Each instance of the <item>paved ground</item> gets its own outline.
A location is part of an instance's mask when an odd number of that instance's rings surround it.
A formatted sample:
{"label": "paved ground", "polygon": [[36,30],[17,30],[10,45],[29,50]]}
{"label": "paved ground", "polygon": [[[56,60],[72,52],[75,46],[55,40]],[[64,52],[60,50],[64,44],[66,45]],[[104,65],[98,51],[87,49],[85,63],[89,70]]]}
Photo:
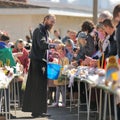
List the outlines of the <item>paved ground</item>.
{"label": "paved ground", "polygon": [[[49,118],[34,118],[34,119],[32,118],[30,113],[26,113],[21,111],[22,110],[17,110],[16,114],[17,118],[16,120],[78,120],[78,119],[77,108],[73,108],[71,113],[69,107],[67,108],[68,107],[64,108],[62,107],[56,108],[52,107],[48,107],[48,113],[52,116]],[[87,120],[87,114],[85,113],[80,113],[80,118],[79,120]],[[90,119],[91,120],[98,120],[96,116],[98,116],[94,113],[92,113]],[[15,112],[13,111],[12,112],[15,116]]]}

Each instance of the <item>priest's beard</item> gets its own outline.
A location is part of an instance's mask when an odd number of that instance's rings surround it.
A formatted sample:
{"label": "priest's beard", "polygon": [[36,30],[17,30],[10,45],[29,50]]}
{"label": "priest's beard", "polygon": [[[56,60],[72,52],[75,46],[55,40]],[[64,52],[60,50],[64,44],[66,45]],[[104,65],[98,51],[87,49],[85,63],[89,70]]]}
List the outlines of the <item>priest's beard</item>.
{"label": "priest's beard", "polygon": [[49,31],[51,30],[53,26],[48,24],[45,24],[45,29]]}

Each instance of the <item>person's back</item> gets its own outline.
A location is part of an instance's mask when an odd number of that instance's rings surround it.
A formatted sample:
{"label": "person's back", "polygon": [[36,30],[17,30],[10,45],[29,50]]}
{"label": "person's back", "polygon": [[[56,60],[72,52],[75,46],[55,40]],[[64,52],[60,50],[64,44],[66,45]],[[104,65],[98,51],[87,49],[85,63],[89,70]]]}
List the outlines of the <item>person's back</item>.
{"label": "person's back", "polygon": [[95,26],[93,22],[89,20],[87,21],[86,21],[82,24],[81,29],[81,31],[86,32],[88,37],[87,37],[86,41],[87,39],[86,48],[85,46],[86,50],[87,55],[91,57],[95,51],[94,39],[95,38],[91,35],[94,34],[94,30]]}
{"label": "person's back", "polygon": [[5,65],[13,67],[11,66],[15,66],[15,62],[12,54],[11,48],[8,48],[7,45],[8,40],[9,42],[9,37],[6,35],[2,34],[0,40],[0,60],[1,66],[5,66]]}
{"label": "person's back", "polygon": [[95,50],[94,42],[93,37],[89,34],[88,33],[88,38],[86,39],[87,41],[85,48],[86,50],[86,55],[91,57],[93,54]]}
{"label": "person's back", "polygon": [[80,60],[84,60],[85,59],[85,55],[89,52],[85,52],[87,51],[86,46],[88,41],[87,40],[88,37],[86,33],[84,32],[80,32],[78,35],[78,45],[80,50],[79,51],[75,59],[78,61]]}

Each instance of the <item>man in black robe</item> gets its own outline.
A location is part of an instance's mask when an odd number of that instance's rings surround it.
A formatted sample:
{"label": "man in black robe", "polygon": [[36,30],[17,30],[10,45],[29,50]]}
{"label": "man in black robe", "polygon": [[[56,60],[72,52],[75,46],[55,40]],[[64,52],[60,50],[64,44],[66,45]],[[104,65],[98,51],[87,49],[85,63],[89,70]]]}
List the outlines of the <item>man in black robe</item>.
{"label": "man in black robe", "polygon": [[47,116],[47,80],[47,61],[46,63],[47,55],[47,49],[49,48],[48,37],[49,36],[48,31],[50,31],[53,26],[55,23],[56,19],[54,15],[48,14],[50,15],[45,16],[42,24],[38,24],[40,25],[35,29],[33,33],[32,44],[32,48],[30,54],[30,64],[27,81],[26,86],[25,94],[24,97],[22,111],[27,112],[32,112],[32,116],[35,117],[43,116]]}

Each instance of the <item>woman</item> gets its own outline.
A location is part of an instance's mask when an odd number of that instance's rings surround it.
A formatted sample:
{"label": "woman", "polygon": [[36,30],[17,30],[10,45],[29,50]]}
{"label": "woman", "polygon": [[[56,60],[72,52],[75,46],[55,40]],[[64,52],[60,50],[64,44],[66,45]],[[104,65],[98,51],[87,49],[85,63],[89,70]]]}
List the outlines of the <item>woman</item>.
{"label": "woman", "polygon": [[[17,56],[17,62],[19,62],[23,67],[23,71],[25,74],[28,70],[29,64],[29,60],[28,55],[29,55],[28,51],[24,48],[24,41],[22,39],[18,39],[15,44],[15,47],[12,52],[14,53],[18,53]],[[19,55],[19,53],[20,53],[20,54]]]}
{"label": "woman", "polygon": [[21,90],[23,81],[24,79],[24,75],[28,72],[29,60],[28,55],[29,55],[28,51],[24,48],[24,41],[22,39],[18,39],[15,44],[15,47],[14,47],[12,52],[15,53],[16,53],[16,57],[17,57],[16,61],[20,64],[20,68],[22,68],[21,72],[22,70],[23,72],[23,74],[19,76],[17,76],[17,78],[19,86],[20,100],[20,106],[22,106],[23,95],[23,91]]}

